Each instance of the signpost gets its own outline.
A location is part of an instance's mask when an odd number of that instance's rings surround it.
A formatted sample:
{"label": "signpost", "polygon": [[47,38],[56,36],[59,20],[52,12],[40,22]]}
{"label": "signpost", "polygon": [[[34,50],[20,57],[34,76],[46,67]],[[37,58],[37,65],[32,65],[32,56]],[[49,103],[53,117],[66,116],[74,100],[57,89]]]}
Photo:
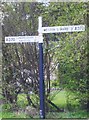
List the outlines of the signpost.
{"label": "signpost", "polygon": [[21,43],[34,42],[39,42],[39,38],[40,40],[39,36],[8,36],[10,37],[5,37],[5,43]]}
{"label": "signpost", "polygon": [[39,35],[37,36],[13,36],[5,37],[5,43],[20,43],[35,42],[39,42],[39,87],[40,103],[40,118],[44,119],[45,117],[45,91],[44,78],[43,63],[43,35],[41,34],[46,33],[56,33],[61,32],[59,33],[70,32],[76,32],[85,31],[85,25],[78,25],[66,26],[62,26],[46,27],[42,27],[42,17],[39,17],[38,20],[39,20],[38,31]]}
{"label": "signpost", "polygon": [[[45,91],[44,78],[44,73],[43,68],[44,70],[43,65],[43,39],[41,39],[39,42],[39,74],[40,78],[39,83],[39,87],[40,101],[40,118],[44,119],[45,117]],[[42,17],[39,17],[38,20],[39,20],[38,31],[40,37],[42,38],[42,30],[41,31],[42,25]]]}
{"label": "signpost", "polygon": [[47,27],[42,27],[42,33],[59,33],[59,32],[61,33],[64,32],[62,33],[67,32],[76,32],[85,31],[85,26],[83,25],[73,25],[71,26],[61,26]]}

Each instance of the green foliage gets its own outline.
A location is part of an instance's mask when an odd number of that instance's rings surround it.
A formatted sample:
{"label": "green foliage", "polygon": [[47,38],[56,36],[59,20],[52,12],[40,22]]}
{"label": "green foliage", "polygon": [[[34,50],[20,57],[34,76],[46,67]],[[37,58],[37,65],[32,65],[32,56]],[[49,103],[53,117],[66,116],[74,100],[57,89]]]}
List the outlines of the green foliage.
{"label": "green foliage", "polygon": [[79,100],[80,100],[76,94],[77,93],[70,92],[72,91],[67,91],[66,100],[67,105],[67,109],[70,111],[75,111],[80,109],[80,105]]}
{"label": "green foliage", "polygon": [[9,111],[11,111],[12,107],[12,104],[8,103],[7,104],[3,104],[2,107],[2,112]]}
{"label": "green foliage", "polygon": [[52,83],[52,87],[56,88],[57,86],[59,89],[59,81],[57,80],[52,80],[51,85]]}
{"label": "green foliage", "polygon": [[25,94],[19,94],[18,96],[17,103],[18,107],[24,109],[28,104],[28,102]]}

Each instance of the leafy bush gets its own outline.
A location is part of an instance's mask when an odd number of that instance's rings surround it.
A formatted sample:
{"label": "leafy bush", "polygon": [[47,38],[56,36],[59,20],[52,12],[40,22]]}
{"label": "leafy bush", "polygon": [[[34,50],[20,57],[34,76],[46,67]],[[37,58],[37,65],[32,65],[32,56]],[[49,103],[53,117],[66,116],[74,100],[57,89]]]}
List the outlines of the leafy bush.
{"label": "leafy bush", "polygon": [[76,95],[77,94],[72,93],[74,92],[69,91],[68,90],[66,95],[68,96],[66,96],[67,98],[66,97],[67,103],[67,107],[68,111],[75,111],[75,110],[80,108],[79,99]]}
{"label": "leafy bush", "polygon": [[12,104],[7,103],[2,105],[2,109],[3,113],[5,111],[10,111],[12,107]]}
{"label": "leafy bush", "polygon": [[27,107],[25,106],[28,105],[28,100],[27,102],[26,95],[24,94],[19,94],[18,96],[17,103],[18,107],[23,108]]}

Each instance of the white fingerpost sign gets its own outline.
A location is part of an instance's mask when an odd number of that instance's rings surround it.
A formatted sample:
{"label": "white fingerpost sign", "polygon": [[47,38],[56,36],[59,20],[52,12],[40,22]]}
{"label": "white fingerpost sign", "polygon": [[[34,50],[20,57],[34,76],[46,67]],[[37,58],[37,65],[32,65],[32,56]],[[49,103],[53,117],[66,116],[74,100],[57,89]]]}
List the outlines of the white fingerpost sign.
{"label": "white fingerpost sign", "polygon": [[39,42],[40,37],[38,36],[8,36],[10,37],[5,37],[5,43],[21,43],[34,42]]}
{"label": "white fingerpost sign", "polygon": [[60,31],[60,33],[64,32],[62,33],[67,32],[76,32],[85,31],[85,25],[74,25],[70,26],[61,26],[47,27],[42,27],[42,33],[59,33]]}

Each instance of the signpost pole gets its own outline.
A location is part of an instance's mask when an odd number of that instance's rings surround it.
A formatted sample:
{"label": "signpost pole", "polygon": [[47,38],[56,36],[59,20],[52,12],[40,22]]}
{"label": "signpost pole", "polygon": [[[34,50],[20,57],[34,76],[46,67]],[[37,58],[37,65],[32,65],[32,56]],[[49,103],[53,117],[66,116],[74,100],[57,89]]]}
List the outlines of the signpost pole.
{"label": "signpost pole", "polygon": [[39,22],[38,31],[40,39],[39,42],[39,88],[40,102],[40,118],[43,119],[45,118],[45,91],[44,78],[44,72],[43,68],[44,70],[43,63],[43,42],[42,29],[41,31],[42,27],[42,17],[40,17],[38,18]]}

